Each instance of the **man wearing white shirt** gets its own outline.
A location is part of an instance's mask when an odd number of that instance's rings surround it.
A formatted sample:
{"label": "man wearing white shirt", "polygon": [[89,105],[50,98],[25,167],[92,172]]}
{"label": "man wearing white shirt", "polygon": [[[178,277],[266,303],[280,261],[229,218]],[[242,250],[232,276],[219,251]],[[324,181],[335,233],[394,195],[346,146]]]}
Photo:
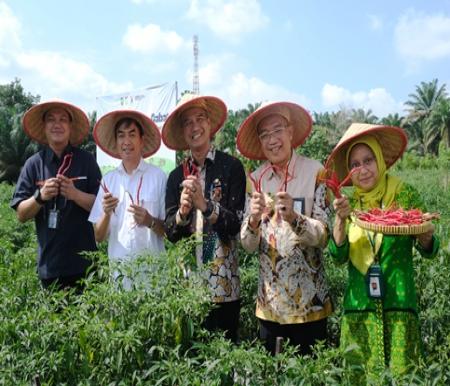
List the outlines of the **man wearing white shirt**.
{"label": "man wearing white shirt", "polygon": [[[115,169],[105,175],[88,220],[94,223],[95,237],[98,242],[108,239],[108,256],[112,262],[129,262],[134,260],[137,256],[145,253],[157,255],[164,251],[164,234],[163,221],[165,214],[165,207],[164,202],[166,183],[166,176],[162,170],[153,165],[146,163],[144,159],[155,153],[159,149],[161,141],[159,131],[155,123],[147,116],[139,112],[131,110],[118,110],[107,114],[100,119],[94,129],[94,137],[97,144],[100,148],[113,157],[121,159],[122,163]],[[135,281],[146,281],[139,269],[132,277],[124,277],[122,283],[124,288],[130,289]],[[119,276],[119,272],[114,272],[115,279]]]}

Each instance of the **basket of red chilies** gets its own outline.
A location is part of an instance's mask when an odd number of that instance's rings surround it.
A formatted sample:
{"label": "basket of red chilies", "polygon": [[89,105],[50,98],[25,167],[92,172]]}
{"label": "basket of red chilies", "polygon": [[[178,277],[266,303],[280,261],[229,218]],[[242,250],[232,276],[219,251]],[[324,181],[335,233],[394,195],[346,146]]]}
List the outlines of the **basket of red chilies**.
{"label": "basket of red chilies", "polygon": [[424,213],[418,209],[405,210],[401,208],[384,209],[374,208],[367,211],[354,211],[355,217],[355,223],[362,228],[368,230],[379,233],[398,235],[415,235],[424,233],[432,229],[433,227],[431,220],[440,218],[438,213]]}

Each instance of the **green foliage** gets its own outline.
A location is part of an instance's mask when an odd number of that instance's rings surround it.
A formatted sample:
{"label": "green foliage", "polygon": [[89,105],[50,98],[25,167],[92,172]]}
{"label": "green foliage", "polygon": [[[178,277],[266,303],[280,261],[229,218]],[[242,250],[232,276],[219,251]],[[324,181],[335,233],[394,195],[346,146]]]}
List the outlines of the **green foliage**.
{"label": "green foliage", "polygon": [[310,158],[318,160],[324,164],[332,149],[335,144],[331,142],[329,137],[327,128],[320,126],[314,126],[311,135],[307,139],[304,144],[297,149],[298,153]]}
{"label": "green foliage", "polygon": [[[0,184],[0,310],[0,385],[29,385],[38,374],[42,385],[68,384],[167,385],[351,385],[357,368],[350,368],[346,360],[353,348],[339,349],[339,338],[342,296],[346,286],[347,266],[338,266],[326,257],[326,270],[336,312],[329,318],[329,338],[327,344],[317,347],[315,357],[297,357],[288,347],[277,358],[268,355],[257,339],[258,333],[254,313],[258,274],[258,257],[240,250],[242,292],[241,343],[236,347],[218,334],[212,335],[203,330],[202,322],[210,307],[205,287],[196,273],[188,280],[183,277],[184,267],[193,264],[192,240],[174,245],[167,243],[167,253],[159,258],[143,256],[141,262],[147,269],[146,282],[130,291],[124,291],[109,282],[111,269],[118,269],[125,275],[129,274],[130,266],[109,267],[103,244],[101,252],[91,255],[97,268],[86,281],[87,290],[80,296],[70,292],[43,291],[40,287],[35,270],[36,242],[32,223],[19,224],[9,206],[12,189],[10,185]],[[403,167],[393,171],[421,192],[428,210],[440,212],[442,217],[436,228],[443,246],[436,260],[427,260],[415,255],[416,278],[425,355],[424,360],[410,374],[394,379],[387,369],[378,380],[368,380],[368,384],[445,385],[450,381],[450,246],[450,199],[442,168],[414,170]]]}
{"label": "green foliage", "polygon": [[5,85],[0,85],[0,137],[2,140],[0,142],[0,181],[15,182],[23,165],[28,157],[37,151],[38,145],[29,139],[24,132],[22,128],[22,117],[26,110],[39,101],[39,96],[34,96],[25,93],[18,79],[16,79],[9,84]]}

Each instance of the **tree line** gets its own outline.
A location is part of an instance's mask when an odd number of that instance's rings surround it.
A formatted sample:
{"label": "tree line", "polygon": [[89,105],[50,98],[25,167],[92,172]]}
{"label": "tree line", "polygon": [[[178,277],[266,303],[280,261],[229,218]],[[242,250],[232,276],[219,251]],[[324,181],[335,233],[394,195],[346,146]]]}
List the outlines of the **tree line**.
{"label": "tree line", "polygon": [[[358,122],[389,125],[403,127],[409,136],[408,151],[413,151],[420,155],[438,156],[441,149],[450,149],[450,97],[446,88],[446,84],[439,85],[438,78],[428,82],[422,82],[416,86],[414,91],[408,95],[408,99],[404,104],[406,108],[404,117],[396,113],[381,118],[374,115],[371,110],[341,108],[335,112],[312,112],[314,124],[313,132],[304,145],[299,149],[300,153],[324,161],[331,150],[348,127],[353,122]],[[27,93],[23,88],[19,79],[15,79],[11,83],[0,86],[0,181],[14,183],[17,179],[25,160],[39,149],[39,145],[30,140],[22,130],[22,117],[26,110],[40,101],[40,96]],[[237,131],[241,123],[253,112],[259,107],[261,103],[255,103],[238,110],[229,110],[228,117],[223,129],[218,133],[215,139],[216,148],[241,158],[247,170],[255,167],[255,162],[244,159],[238,154],[235,146]],[[97,119],[97,112],[88,113],[91,128],[89,136],[84,142],[81,147],[95,154],[95,145],[92,135],[92,131]],[[178,159],[183,155],[178,155]]]}

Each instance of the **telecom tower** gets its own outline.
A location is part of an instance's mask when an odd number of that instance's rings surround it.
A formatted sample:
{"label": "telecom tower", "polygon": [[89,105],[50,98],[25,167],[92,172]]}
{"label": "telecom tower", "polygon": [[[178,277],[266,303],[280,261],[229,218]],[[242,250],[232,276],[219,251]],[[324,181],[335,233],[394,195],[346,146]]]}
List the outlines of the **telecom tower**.
{"label": "telecom tower", "polygon": [[193,94],[198,95],[199,95],[199,82],[198,61],[198,52],[199,54],[198,47],[198,36],[194,34],[193,41],[193,45],[194,61],[193,82]]}

